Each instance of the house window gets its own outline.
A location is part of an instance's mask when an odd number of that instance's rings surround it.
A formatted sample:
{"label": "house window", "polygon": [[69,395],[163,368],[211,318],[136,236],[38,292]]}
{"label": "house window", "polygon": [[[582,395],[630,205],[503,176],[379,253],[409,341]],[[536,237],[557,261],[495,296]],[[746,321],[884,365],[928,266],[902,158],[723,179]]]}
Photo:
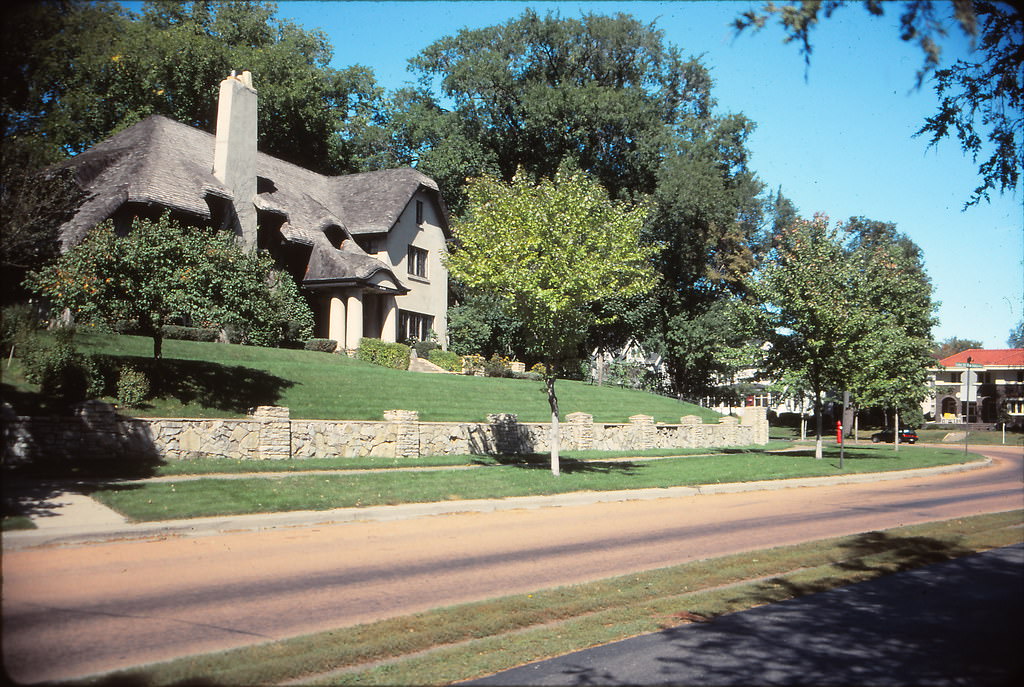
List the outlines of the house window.
{"label": "house window", "polygon": [[409,246],[407,260],[408,274],[423,278],[427,278],[427,251],[423,249],[413,246]]}
{"label": "house window", "polygon": [[418,225],[423,224],[424,218],[424,205],[422,201],[417,200],[415,205],[416,215],[416,222]]}
{"label": "house window", "polygon": [[397,337],[399,341],[409,341],[413,340],[426,341],[430,339],[430,333],[433,328],[433,316],[407,311],[399,310],[398,317],[398,330]]}

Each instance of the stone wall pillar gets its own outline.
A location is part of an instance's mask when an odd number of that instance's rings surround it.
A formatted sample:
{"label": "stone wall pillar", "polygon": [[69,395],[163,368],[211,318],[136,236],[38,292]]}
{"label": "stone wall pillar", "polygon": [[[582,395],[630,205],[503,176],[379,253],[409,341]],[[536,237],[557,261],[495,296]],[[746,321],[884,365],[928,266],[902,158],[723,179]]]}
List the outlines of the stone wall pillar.
{"label": "stone wall pillar", "polygon": [[288,459],[292,457],[290,411],[288,407],[270,406],[259,406],[251,413],[252,417],[260,421],[259,436],[257,451],[258,458],[262,460],[277,460]]}
{"label": "stone wall pillar", "polygon": [[573,449],[578,450],[588,450],[593,448],[594,444],[594,429],[593,416],[589,414],[581,412],[567,414],[566,419],[569,426],[574,443]]}
{"label": "stone wall pillar", "polygon": [[654,448],[655,446],[656,429],[653,417],[645,415],[634,415],[629,418],[633,440],[633,448],[640,450]]}
{"label": "stone wall pillar", "polygon": [[419,416],[417,411],[401,410],[388,410],[383,413],[386,422],[392,423],[395,436],[395,458],[420,457]]}
{"label": "stone wall pillar", "polygon": [[754,444],[763,444],[769,443],[769,424],[767,418],[767,408],[751,406],[743,408],[741,424],[754,426]]}

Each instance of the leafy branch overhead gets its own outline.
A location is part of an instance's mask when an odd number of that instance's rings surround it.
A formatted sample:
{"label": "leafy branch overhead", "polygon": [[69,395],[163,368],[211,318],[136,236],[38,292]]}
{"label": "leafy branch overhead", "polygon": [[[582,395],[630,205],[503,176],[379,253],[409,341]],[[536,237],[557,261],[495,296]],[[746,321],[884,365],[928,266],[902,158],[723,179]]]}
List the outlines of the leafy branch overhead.
{"label": "leafy branch overhead", "polygon": [[[1012,193],[1019,187],[1021,162],[1024,158],[1024,16],[1011,3],[982,0],[955,0],[948,2],[917,0],[895,3],[870,0],[861,4],[873,15],[882,16],[888,8],[900,8],[900,40],[917,42],[926,56],[916,79],[918,88],[931,76],[939,103],[935,114],[927,118],[915,135],[928,137],[931,146],[954,136],[962,148],[978,166],[979,183],[966,203],[967,207],[989,199],[991,192]],[[828,0],[824,2],[765,3],[760,10],[751,10],[741,14],[733,23],[737,33],[747,29],[760,30],[774,17],[786,33],[785,42],[799,41],[808,64],[813,50],[810,34],[822,17],[829,18],[836,10],[849,4],[846,0]],[[958,25],[963,34],[971,38],[974,48],[969,58],[956,60],[951,66],[942,68],[942,42],[947,36],[946,24],[951,21]]]}

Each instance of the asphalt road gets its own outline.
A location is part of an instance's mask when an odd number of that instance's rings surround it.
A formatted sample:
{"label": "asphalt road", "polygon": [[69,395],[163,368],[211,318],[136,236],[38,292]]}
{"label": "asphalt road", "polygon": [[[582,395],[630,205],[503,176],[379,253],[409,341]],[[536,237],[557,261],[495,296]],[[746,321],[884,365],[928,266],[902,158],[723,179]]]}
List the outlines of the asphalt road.
{"label": "asphalt road", "polygon": [[893,685],[1004,686],[1024,684],[1024,656],[1019,649],[1024,638],[1024,544],[974,555],[833,590],[723,616],[705,624],[690,624],[522,666],[463,685],[771,685],[846,686]]}
{"label": "asphalt road", "polygon": [[968,472],[888,482],[722,494],[489,513],[468,513],[390,522],[372,522],[145,541],[125,541],[5,552],[3,559],[3,653],[5,670],[18,682],[58,680],[192,654],[267,641],[411,613],[440,606],[595,579],[753,549],[1024,506],[1021,449],[983,449],[996,460],[991,467]]}

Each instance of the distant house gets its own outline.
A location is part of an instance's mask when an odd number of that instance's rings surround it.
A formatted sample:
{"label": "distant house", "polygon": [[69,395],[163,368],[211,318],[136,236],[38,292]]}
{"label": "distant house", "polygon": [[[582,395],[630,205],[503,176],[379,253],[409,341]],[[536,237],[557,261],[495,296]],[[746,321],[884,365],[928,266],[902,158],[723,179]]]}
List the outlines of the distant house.
{"label": "distant house", "polygon": [[[940,360],[930,371],[935,395],[924,412],[932,414],[936,422],[955,423],[975,422],[988,423],[1000,422],[1001,415],[1007,416],[1010,424],[1024,424],[1024,349],[969,349]],[[966,367],[967,363],[978,367]]]}
{"label": "distant house", "polygon": [[409,167],[333,177],[321,175],[257,151],[257,95],[248,72],[230,76],[221,83],[216,136],[158,115],[149,117],[63,163],[75,171],[77,181],[90,195],[75,216],[60,229],[64,248],[79,243],[90,229],[110,218],[120,232],[127,231],[134,216],[154,219],[167,210],[184,224],[220,227],[233,230],[245,247],[268,250],[279,266],[290,272],[304,292],[314,312],[318,336],[338,340],[339,348],[356,349],[361,336],[390,340],[425,339],[433,333],[443,345],[447,340],[448,273],[442,260],[450,234],[448,214],[435,181]]}

